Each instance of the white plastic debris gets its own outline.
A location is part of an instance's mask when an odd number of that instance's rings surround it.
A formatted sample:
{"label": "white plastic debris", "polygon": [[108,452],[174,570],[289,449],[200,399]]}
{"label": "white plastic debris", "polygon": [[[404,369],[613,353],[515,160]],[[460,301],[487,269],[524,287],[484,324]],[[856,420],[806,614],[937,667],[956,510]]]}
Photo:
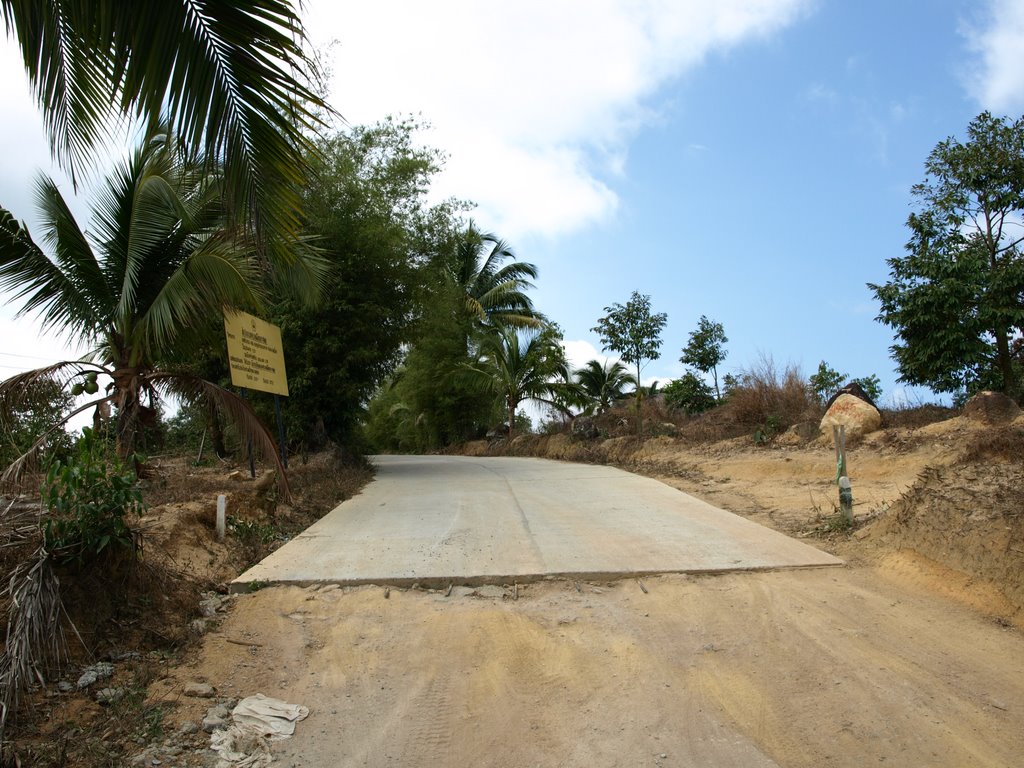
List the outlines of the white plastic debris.
{"label": "white plastic debris", "polygon": [[249,727],[272,741],[290,737],[294,732],[296,722],[305,719],[309,713],[308,707],[292,704],[259,694],[242,699],[232,712],[232,719],[237,725]]}
{"label": "white plastic debris", "polygon": [[218,768],[264,768],[273,764],[268,742],[288,738],[294,734],[296,722],[305,719],[310,712],[306,707],[257,694],[241,700],[232,712],[233,725],[225,729],[217,730],[211,735],[211,749],[219,755]]}

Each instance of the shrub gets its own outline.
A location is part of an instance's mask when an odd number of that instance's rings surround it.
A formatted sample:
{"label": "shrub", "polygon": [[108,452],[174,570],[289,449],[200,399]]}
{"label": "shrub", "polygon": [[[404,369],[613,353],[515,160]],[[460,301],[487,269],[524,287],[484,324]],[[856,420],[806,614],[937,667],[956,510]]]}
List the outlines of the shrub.
{"label": "shrub", "polygon": [[66,457],[71,448],[71,437],[60,425],[66,412],[74,405],[74,398],[58,383],[49,379],[39,379],[26,386],[17,396],[6,399],[0,412],[0,468],[6,467],[31,448],[42,435],[49,435],[42,449],[44,457]]}
{"label": "shrub", "polygon": [[44,523],[44,546],[56,562],[76,562],[80,564],[114,549],[135,553],[138,543],[136,535],[125,521],[125,514],[141,512],[144,508],[134,471],[124,467],[116,457],[108,454],[93,430],[86,428],[74,451],[67,461],[56,460],[51,466],[41,490],[42,503],[49,513]]}
{"label": "shrub", "polygon": [[689,414],[701,413],[714,407],[716,402],[712,389],[701,377],[692,372],[687,372],[681,378],[670,381],[662,390],[665,402],[670,408],[677,409]]}

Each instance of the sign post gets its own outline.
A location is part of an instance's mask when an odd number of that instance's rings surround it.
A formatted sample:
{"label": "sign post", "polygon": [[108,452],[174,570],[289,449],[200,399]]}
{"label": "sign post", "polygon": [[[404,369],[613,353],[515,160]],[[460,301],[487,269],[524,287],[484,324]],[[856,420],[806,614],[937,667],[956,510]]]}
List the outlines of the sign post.
{"label": "sign post", "polygon": [[273,325],[242,311],[225,311],[224,322],[232,384],[244,392],[248,389],[270,393],[275,396],[275,411],[278,424],[279,446],[283,465],[287,468],[287,458],[284,444],[285,437],[279,397],[288,395],[288,388],[280,329]]}

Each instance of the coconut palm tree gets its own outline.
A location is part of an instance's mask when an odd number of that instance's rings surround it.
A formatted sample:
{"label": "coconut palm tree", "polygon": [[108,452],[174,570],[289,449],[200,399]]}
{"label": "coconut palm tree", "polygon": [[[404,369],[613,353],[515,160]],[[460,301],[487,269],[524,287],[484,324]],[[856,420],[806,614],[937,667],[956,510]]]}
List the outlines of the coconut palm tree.
{"label": "coconut palm tree", "polygon": [[516,409],[525,400],[531,400],[558,407],[558,380],[568,379],[567,365],[556,328],[549,326],[541,330],[530,329],[522,330],[511,327],[497,327],[483,337],[480,357],[475,363],[463,365],[464,370],[475,383],[500,398],[507,416],[510,437],[514,431]]}
{"label": "coconut palm tree", "polygon": [[224,194],[237,210],[247,212],[246,220],[272,255],[290,264],[295,256],[289,250],[299,228],[299,189],[307,166],[303,155],[312,149],[306,130],[317,122],[316,111],[327,109],[305,76],[315,69],[303,50],[306,35],[291,0],[164,0],[160,2],[128,2],[124,0],[0,0],[0,7],[8,35],[14,37],[21,48],[24,65],[45,120],[55,158],[78,180],[84,165],[108,131],[112,119],[140,119],[151,126],[166,115],[172,128],[193,150],[203,153],[207,172],[221,164],[226,168]]}
{"label": "coconut palm tree", "polygon": [[[151,136],[113,174],[93,206],[93,226],[89,235],[79,226],[53,180],[41,178],[35,191],[46,251],[34,241],[26,227],[0,207],[0,290],[8,290],[22,305],[19,313],[37,312],[43,326],[75,337],[93,349],[87,360],[62,362],[0,382],[0,408],[14,402],[30,382],[48,378],[99,397],[66,417],[90,408],[111,404],[116,409],[118,452],[124,458],[134,451],[139,430],[153,418],[160,393],[175,392],[188,398],[207,396],[215,400],[264,453],[276,457],[273,440],[241,398],[206,381],[173,370],[168,363],[212,331],[224,307],[259,309],[264,300],[261,273],[252,250],[237,233],[226,229],[221,177],[189,162],[181,146],[167,133]],[[11,478],[24,463],[19,460],[4,477]],[[108,384],[100,391],[99,376]]]}
{"label": "coconut palm tree", "polygon": [[480,232],[471,221],[465,233],[459,238],[451,269],[450,276],[464,302],[466,313],[477,327],[540,328],[545,318],[534,307],[526,291],[535,286],[530,281],[537,278],[537,268],[531,263],[517,261],[510,246],[493,234]]}
{"label": "coconut palm tree", "polygon": [[575,379],[585,397],[590,401],[590,410],[602,413],[608,410],[614,401],[623,397],[626,385],[636,385],[636,380],[620,361],[602,363],[597,360],[590,360],[580,369],[575,372]]}

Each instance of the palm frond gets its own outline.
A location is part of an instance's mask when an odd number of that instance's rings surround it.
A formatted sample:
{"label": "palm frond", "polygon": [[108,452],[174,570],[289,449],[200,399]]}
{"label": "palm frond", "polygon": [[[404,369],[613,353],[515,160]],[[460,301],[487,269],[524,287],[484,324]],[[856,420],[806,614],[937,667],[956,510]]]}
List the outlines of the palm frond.
{"label": "palm frond", "polygon": [[1,6],[8,36],[17,38],[36,99],[44,115],[54,156],[68,171],[77,187],[83,161],[104,135],[104,124],[109,115],[116,87],[110,64],[111,41],[103,50],[96,50],[95,42],[82,35],[88,30],[77,17],[79,4],[68,2],[34,2],[30,0],[2,0]]}
{"label": "palm frond", "polygon": [[132,336],[133,353],[143,359],[157,359],[165,355],[170,347],[193,329],[201,327],[224,306],[257,309],[261,307],[265,298],[259,288],[258,274],[252,261],[230,239],[215,237],[207,240],[188,256],[184,263],[169,276],[147,307],[140,307],[141,315],[136,318]]}
{"label": "palm frond", "polygon": [[307,135],[330,108],[315,94],[309,80],[316,64],[304,53],[305,34],[297,13],[290,0],[177,0],[140,4],[115,0],[32,2],[28,0],[0,0],[7,29],[18,40],[27,72],[47,123],[54,155],[74,174],[103,136],[103,124],[113,116],[142,118],[152,124],[167,111],[171,127],[192,147],[201,148],[210,168],[222,161],[228,171],[230,201],[251,225],[273,262],[292,263],[291,240],[299,230],[299,190],[307,169],[305,155],[317,151]]}
{"label": "palm frond", "polygon": [[546,320],[534,307],[526,292],[533,287],[532,279],[536,279],[538,271],[535,265],[520,261],[505,262],[516,257],[506,243],[490,233],[480,233],[471,221],[466,230],[462,233],[457,242],[449,280],[453,282],[462,295],[466,313],[480,324],[493,326],[497,325],[540,329]]}
{"label": "palm frond", "polygon": [[172,157],[173,149],[168,146],[170,138],[159,129],[156,134],[149,136],[125,168],[119,185],[111,185],[110,203],[112,208],[115,238],[107,244],[105,267],[112,280],[118,280],[118,302],[113,321],[122,328],[137,310],[143,275],[148,283],[155,283],[153,271],[173,268],[173,264],[154,264],[154,257],[166,257],[191,232],[183,221],[189,215],[181,194],[189,191],[181,186],[181,168]]}
{"label": "palm frond", "polygon": [[103,367],[84,360],[68,360],[16,374],[0,382],[0,411],[7,412],[18,407],[27,393],[31,392],[38,384],[51,381],[64,388],[73,377],[90,372],[104,372]]}
{"label": "palm frond", "polygon": [[0,290],[9,291],[13,300],[24,301],[17,315],[39,311],[42,326],[71,332],[91,339],[105,294],[102,277],[85,237],[75,225],[65,202],[51,181],[40,181],[38,194],[41,211],[47,227],[47,239],[57,242],[55,261],[50,259],[32,239],[28,230],[5,209],[0,208]]}

